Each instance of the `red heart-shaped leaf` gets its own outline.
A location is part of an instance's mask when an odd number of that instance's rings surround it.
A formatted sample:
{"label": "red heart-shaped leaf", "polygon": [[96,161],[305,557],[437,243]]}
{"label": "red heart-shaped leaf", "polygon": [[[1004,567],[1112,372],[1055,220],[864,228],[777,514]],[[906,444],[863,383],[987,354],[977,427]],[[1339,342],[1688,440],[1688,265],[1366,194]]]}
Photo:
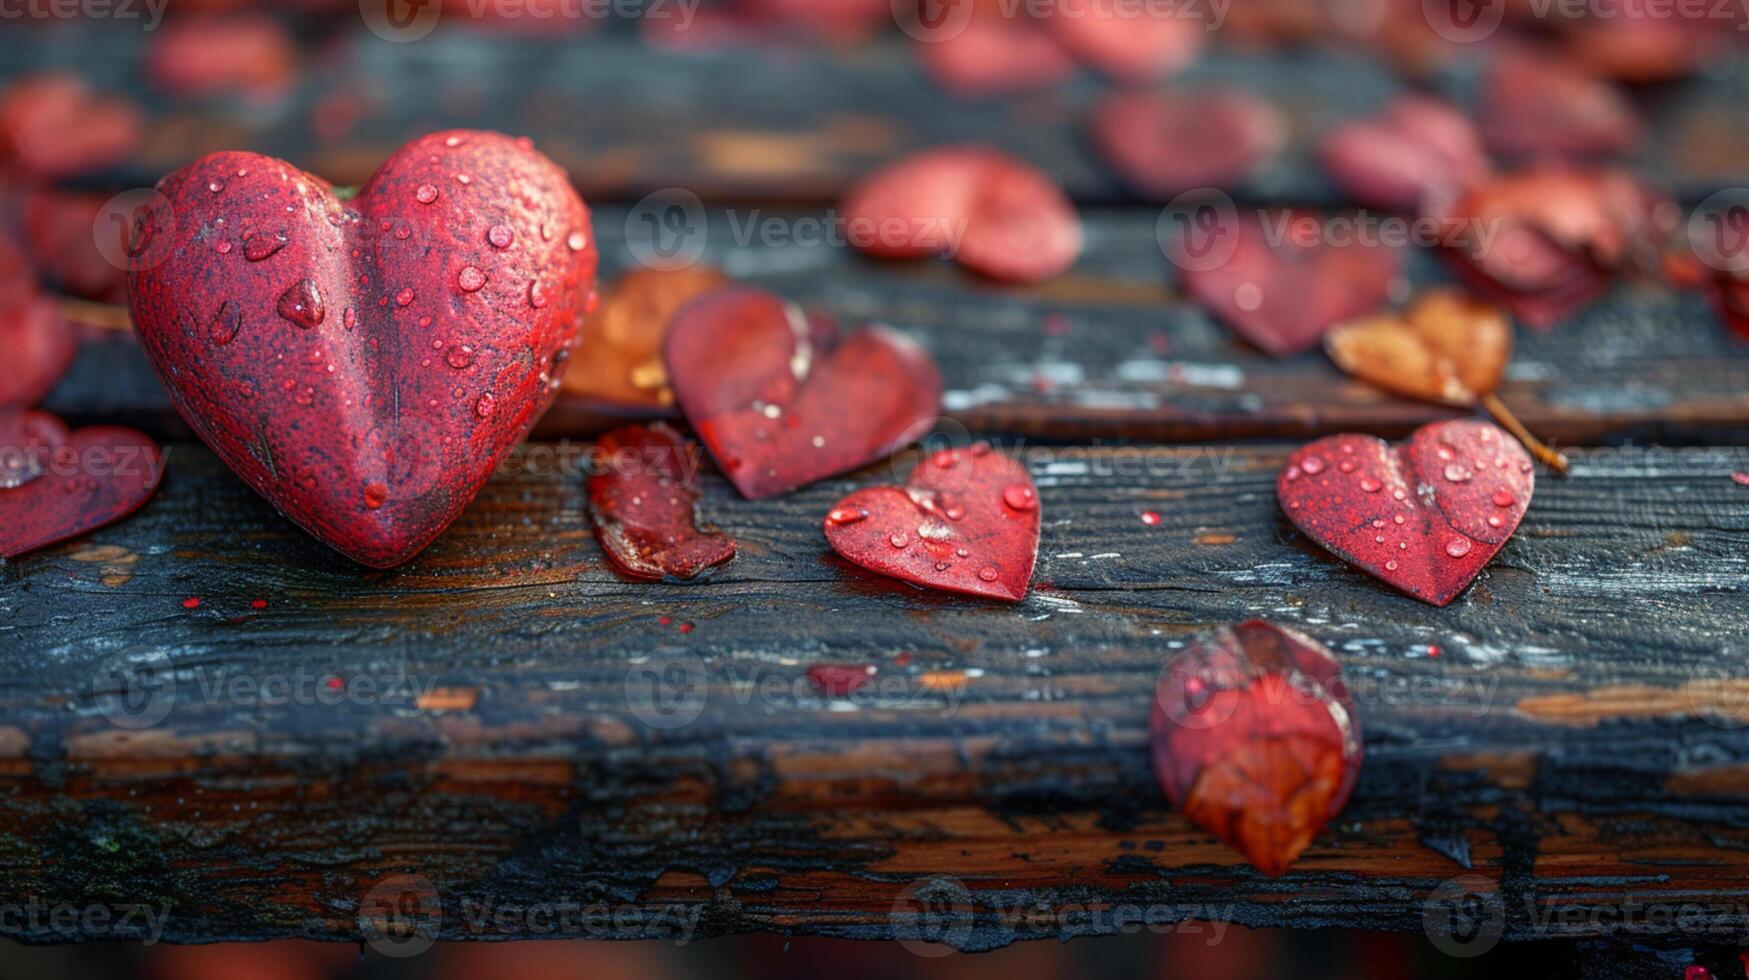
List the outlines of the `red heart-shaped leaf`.
{"label": "red heart-shaped leaf", "polygon": [[840,501],[826,516],[823,530],[831,546],[847,560],[875,572],[928,588],[1017,602],[1025,598],[1036,558],[1041,514],[1034,484],[1023,466],[981,442],[962,450],[948,448],[931,454],[916,467],[905,486],[877,486],[856,491]]}
{"label": "red heart-shaped leaf", "polygon": [[1471,418],[1431,424],[1416,431],[1406,444],[1392,445],[1369,435],[1343,434],[1321,439],[1294,452],[1278,478],[1278,498],[1289,519],[1313,540],[1338,557],[1414,597],[1442,607],[1462,592],[1515,532],[1532,497],[1535,481],[1533,464],[1519,443],[1493,424]]}
{"label": "red heart-shaped leaf", "polygon": [[1080,60],[1101,73],[1123,82],[1146,83],[1175,73],[1194,63],[1209,35],[1205,24],[1181,9],[1116,10],[1102,0],[1058,0],[1046,21],[1060,42]]}
{"label": "red heart-shaped leaf", "polygon": [[1345,804],[1359,774],[1363,753],[1358,715],[1335,658],[1322,645],[1303,634],[1256,620],[1204,636],[1173,659],[1159,680],[1150,717],[1151,754],[1156,777],[1163,791],[1191,820],[1242,852],[1260,871],[1279,877]]}
{"label": "red heart-shaped leaf", "polygon": [[184,418],[227,464],[285,514],[338,551],[366,564],[384,568],[408,560],[452,522],[552,401],[565,352],[576,337],[583,295],[593,285],[596,261],[587,211],[562,170],[522,141],[492,133],[453,130],[416,139],[390,157],[354,198],[342,201],[325,182],[279,160],[248,153],[218,153],[203,158],[159,182],[164,201],[140,222],[129,286],[131,310],[142,344]]}
{"label": "red heart-shaped leaf", "polygon": [[1146,195],[1163,200],[1200,187],[1224,188],[1245,180],[1259,164],[1277,152],[1285,140],[1285,123],[1279,111],[1268,103],[1240,91],[1208,91],[1186,95],[1133,91],[1114,94],[1101,103],[1091,118],[1092,137],[1102,156],[1133,186]]}
{"label": "red heart-shaped leaf", "polygon": [[0,412],[0,558],[10,558],[93,531],[132,513],[150,498],[158,485],[162,464],[159,447],[143,434],[124,428],[96,426],[69,432],[59,420],[46,412]]}
{"label": "red heart-shaped leaf", "polygon": [[[1179,247],[1177,259],[1184,287],[1248,341],[1278,358],[1313,348],[1332,325],[1372,312],[1385,302],[1400,262],[1396,250],[1359,241],[1330,241],[1316,216],[1292,212],[1268,220],[1250,214],[1237,218],[1215,214],[1211,227],[1193,229]],[[1225,243],[1231,242],[1231,256],[1217,263],[1203,259]],[[1195,238],[1201,254],[1189,252]]]}
{"label": "red heart-shaped leaf", "polygon": [[658,423],[648,426],[628,426],[606,433],[598,440],[594,471],[588,481],[590,510],[602,549],[624,573],[638,578],[691,580],[707,569],[727,562],[735,556],[734,542],[721,531],[697,524],[695,507],[698,496],[695,477],[701,459],[697,447],[667,425]]}
{"label": "red heart-shaped leaf", "polygon": [[66,320],[54,300],[44,296],[28,295],[0,309],[0,352],[4,352],[8,362],[0,371],[0,412],[33,406],[51,391],[71,365],[78,346],[72,327]]}
{"label": "red heart-shaped leaf", "polygon": [[862,328],[839,341],[830,321],[808,317],[795,305],[760,289],[732,285],[693,299],[672,317],[662,346],[676,401],[725,474],[744,496],[754,499],[776,495],[882,458],[927,433],[939,411],[942,386],[939,371],[927,354],[904,336],[882,328]]}
{"label": "red heart-shaped leaf", "polygon": [[1056,41],[1035,22],[996,15],[974,15],[962,30],[949,36],[916,41],[913,45],[920,65],[939,86],[962,99],[1029,91],[1051,85],[1074,73],[1075,66]]}
{"label": "red heart-shaped leaf", "polygon": [[877,256],[900,258],[950,253],[961,265],[997,280],[1024,283],[1046,281],[1071,267],[1082,249],[1082,227],[1076,210],[1057,184],[1038,170],[997,150],[980,146],[953,146],[923,151],[896,162],[865,178],[847,195],[843,208],[847,237],[855,247]]}
{"label": "red heart-shaped leaf", "polygon": [[1497,51],[1484,83],[1478,115],[1488,147],[1505,156],[1529,158],[1599,156],[1627,153],[1640,141],[1641,127],[1634,109],[1622,92],[1606,81],[1548,51],[1507,46]]}
{"label": "red heart-shaped leaf", "polygon": [[83,173],[119,163],[138,145],[143,127],[141,113],[132,101],[97,94],[77,73],[56,71],[20,78],[7,84],[0,94],[0,153],[31,174],[52,178]]}

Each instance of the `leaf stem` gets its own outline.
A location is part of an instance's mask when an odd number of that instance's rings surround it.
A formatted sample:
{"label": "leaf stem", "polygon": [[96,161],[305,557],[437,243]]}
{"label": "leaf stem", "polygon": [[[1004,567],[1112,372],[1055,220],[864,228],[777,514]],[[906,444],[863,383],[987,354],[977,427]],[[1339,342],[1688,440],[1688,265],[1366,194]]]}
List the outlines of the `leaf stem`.
{"label": "leaf stem", "polygon": [[1569,472],[1570,462],[1566,456],[1550,447],[1529,432],[1508,407],[1492,393],[1481,396],[1481,402],[1488,412],[1517,438],[1533,456],[1559,475],[1565,476]]}

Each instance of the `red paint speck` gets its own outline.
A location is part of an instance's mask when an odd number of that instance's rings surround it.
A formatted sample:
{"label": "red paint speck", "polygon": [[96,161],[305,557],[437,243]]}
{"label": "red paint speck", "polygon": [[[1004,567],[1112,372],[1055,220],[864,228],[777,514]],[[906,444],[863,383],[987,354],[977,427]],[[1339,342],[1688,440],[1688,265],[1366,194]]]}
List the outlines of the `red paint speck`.
{"label": "red paint speck", "polygon": [[694,628],[694,624],[690,622],[684,622],[679,625],[678,629],[682,634],[692,632]]}
{"label": "red paint speck", "polygon": [[1696,964],[1686,967],[1684,974],[1684,980],[1712,980],[1712,975],[1708,969],[1700,965]]}
{"label": "red paint speck", "polygon": [[913,656],[910,652],[903,652],[894,657],[894,662],[896,666],[903,667],[907,666],[911,663]]}
{"label": "red paint speck", "polygon": [[1430,644],[1427,647],[1427,655],[1430,657],[1436,658],[1440,656],[1442,652],[1441,648],[1438,645]]}
{"label": "red paint speck", "polygon": [[1162,518],[1157,512],[1151,511],[1143,511],[1140,516],[1141,522],[1148,526],[1156,526],[1160,524]]}
{"label": "red paint speck", "polygon": [[664,615],[664,616],[659,617],[658,621],[660,625],[665,626],[671,625],[673,621],[671,616]]}
{"label": "red paint speck", "polygon": [[326,687],[331,690],[337,690],[343,687],[343,683],[339,677],[330,675],[324,682]]}
{"label": "red paint speck", "polygon": [[829,697],[847,697],[869,681],[876,670],[872,665],[850,665],[816,664],[808,668],[807,677],[820,692]]}
{"label": "red paint speck", "polygon": [[1736,472],[1732,474],[1732,478],[1738,485],[1749,486],[1749,472]]}
{"label": "red paint speck", "polygon": [[183,608],[192,610],[200,607],[202,603],[201,597],[196,596],[192,596],[185,598],[182,602]]}
{"label": "red paint speck", "polygon": [[258,598],[251,601],[251,609],[259,610],[267,608],[268,604],[267,600]]}

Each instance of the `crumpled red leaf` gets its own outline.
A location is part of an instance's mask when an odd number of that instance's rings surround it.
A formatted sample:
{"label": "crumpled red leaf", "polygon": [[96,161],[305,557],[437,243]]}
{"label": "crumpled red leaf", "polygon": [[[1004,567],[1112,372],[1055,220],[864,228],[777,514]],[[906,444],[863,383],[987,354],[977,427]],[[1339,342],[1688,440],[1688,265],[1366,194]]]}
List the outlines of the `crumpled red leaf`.
{"label": "crumpled red leaf", "polygon": [[1303,633],[1254,620],[1201,637],[1172,660],[1159,679],[1149,725],[1153,768],[1162,790],[1191,820],[1243,854],[1258,869],[1271,876],[1281,876],[1348,801],[1364,758],[1358,713],[1336,660],[1325,647]]}
{"label": "crumpled red leaf", "polygon": [[1009,94],[1046,87],[1060,81],[1075,72],[1074,62],[1051,35],[1031,19],[1005,16],[981,5],[961,30],[940,38],[915,39],[912,45],[921,67],[938,85],[957,97],[972,98]]}
{"label": "crumpled red leaf", "polygon": [[1664,245],[1680,214],[1670,201],[1624,171],[1547,165],[1505,175],[1464,195],[1440,219],[1449,227],[1460,230],[1452,245],[1461,271],[1480,291],[1509,308],[1518,319],[1535,328],[1548,329],[1606,292],[1618,274],[1659,269]]}
{"label": "crumpled red leaf", "polygon": [[1183,70],[1196,60],[1211,33],[1205,21],[1189,15],[1195,11],[1189,6],[1173,9],[1146,8],[1130,11],[1115,10],[1107,0],[1058,0],[1046,22],[1055,37],[1078,59],[1098,71],[1121,82],[1136,84],[1157,80]]}
{"label": "crumpled red leaf", "polygon": [[627,575],[644,579],[692,580],[708,569],[727,563],[735,556],[735,542],[718,529],[698,524],[696,472],[703,459],[697,446],[663,423],[646,426],[626,426],[600,436],[588,485],[590,510],[599,543],[612,562]]}
{"label": "crumpled red leaf", "polygon": [[178,97],[195,98],[240,94],[257,102],[272,102],[289,92],[297,66],[297,45],[285,27],[271,15],[247,13],[174,18],[149,36],[143,66],[148,78],[158,87]]}

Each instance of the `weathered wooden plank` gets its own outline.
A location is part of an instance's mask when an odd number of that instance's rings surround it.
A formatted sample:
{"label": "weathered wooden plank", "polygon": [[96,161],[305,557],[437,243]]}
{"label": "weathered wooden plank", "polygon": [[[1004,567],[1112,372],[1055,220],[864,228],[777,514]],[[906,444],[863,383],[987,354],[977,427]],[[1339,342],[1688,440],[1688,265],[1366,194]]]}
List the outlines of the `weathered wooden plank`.
{"label": "weathered wooden plank", "polygon": [[[602,905],[626,914],[618,925],[561,927],[564,934],[656,935],[693,915],[693,935],[750,929],[869,937],[906,935],[928,889],[944,889],[947,938],[973,949],[1031,936],[1111,932],[1111,917],[1058,915],[1071,905],[1247,923],[1421,930],[1467,873],[1495,884],[1505,936],[1662,933],[1614,913],[1634,903],[1695,906],[1684,933],[1732,943],[1749,923],[1743,885],[1749,785],[1745,592],[1749,587],[1749,493],[1729,476],[1749,467],[1749,449],[1605,450],[1580,454],[1571,479],[1544,481],[1521,530],[1470,592],[1442,611],[1399,596],[1315,551],[1278,516],[1271,485],[1285,448],[1023,447],[1040,488],[1045,526],[1035,595],[1017,607],[959,600],[873,579],[832,558],[818,531],[819,516],[849,487],[889,477],[887,465],[772,501],[742,502],[714,474],[704,477],[705,507],[742,545],[738,560],[702,586],[628,584],[606,568],[583,519],[581,481],[543,468],[551,445],[533,448],[429,552],[398,572],[353,567],[281,520],[200,448],[175,445],[163,493],[134,519],[0,570],[0,892],[57,900],[161,902],[167,937],[358,936],[360,902],[381,880],[426,882],[447,937],[553,934],[527,914],[530,903]],[[1149,774],[1143,727],[1155,678],[1193,630],[1256,615],[1299,626],[1329,642],[1346,664],[1367,734],[1368,760],[1350,809],[1284,880],[1265,880],[1164,808]],[[879,665],[870,698],[829,705],[801,677],[818,661]]]}
{"label": "weathered wooden plank", "polygon": [[[98,181],[109,186],[145,186],[204,152],[245,147],[286,158],[342,184],[362,182],[397,145],[433,129],[452,126],[484,127],[528,135],[570,171],[587,194],[631,200],[662,187],[686,187],[709,199],[740,198],[819,204],[834,201],[857,175],[903,152],[949,142],[982,141],[1008,149],[1057,175],[1076,199],[1086,202],[1133,202],[1134,196],[1095,155],[1081,130],[1088,108],[1111,87],[1085,71],[1050,89],[1007,98],[960,100],[948,97],[922,74],[906,39],[897,32],[858,47],[763,44],[682,53],[651,48],[629,30],[603,30],[580,37],[537,40],[521,35],[444,28],[416,44],[389,44],[349,17],[312,27],[302,56],[313,63],[282,102],[237,100],[171,101],[144,79],[140,61],[153,36],[128,25],[62,25],[0,50],[0,78],[38,68],[77,65],[100,83],[144,99],[152,124],[140,153]],[[1311,154],[1319,135],[1338,120],[1369,113],[1405,88],[1384,63],[1360,50],[1328,49],[1261,54],[1215,48],[1172,85],[1235,84],[1268,97],[1282,108],[1291,129],[1284,153],[1243,187],[1241,196],[1319,205],[1339,202]],[[1737,72],[1637,93],[1650,131],[1635,165],[1692,200],[1740,183],[1749,166],[1742,112],[1749,75]],[[1476,70],[1489,48],[1477,45],[1471,58],[1443,74],[1436,84],[1461,104],[1472,103]],[[342,117],[355,120],[336,134],[328,129]]]}
{"label": "weathered wooden plank", "polygon": [[[1246,345],[1172,287],[1173,273],[1155,238],[1155,215],[1139,210],[1094,211],[1089,216],[1089,251],[1071,273],[1037,288],[1017,289],[984,282],[943,263],[897,264],[872,261],[830,241],[822,213],[749,207],[709,213],[683,241],[699,250],[702,259],[848,321],[882,320],[917,338],[938,360],[947,383],[946,414],[970,430],[1072,440],[1127,438],[1179,441],[1293,438],[1357,429],[1392,436],[1451,414],[1440,408],[1391,397],[1343,377],[1319,351],[1277,362]],[[1703,299],[1641,286],[1627,286],[1552,334],[1520,330],[1518,355],[1500,395],[1540,436],[1564,445],[1608,441],[1749,442],[1749,346],[1730,337]],[[184,432],[131,339],[101,334],[48,404],[51,409],[78,419],[125,420],[171,436]],[[649,232],[635,209],[601,208],[594,222],[610,278],[629,264]],[[540,429],[548,437],[598,432],[606,421],[589,407],[562,400]],[[1408,289],[1447,280],[1439,260],[1416,252],[1407,264]]]}

